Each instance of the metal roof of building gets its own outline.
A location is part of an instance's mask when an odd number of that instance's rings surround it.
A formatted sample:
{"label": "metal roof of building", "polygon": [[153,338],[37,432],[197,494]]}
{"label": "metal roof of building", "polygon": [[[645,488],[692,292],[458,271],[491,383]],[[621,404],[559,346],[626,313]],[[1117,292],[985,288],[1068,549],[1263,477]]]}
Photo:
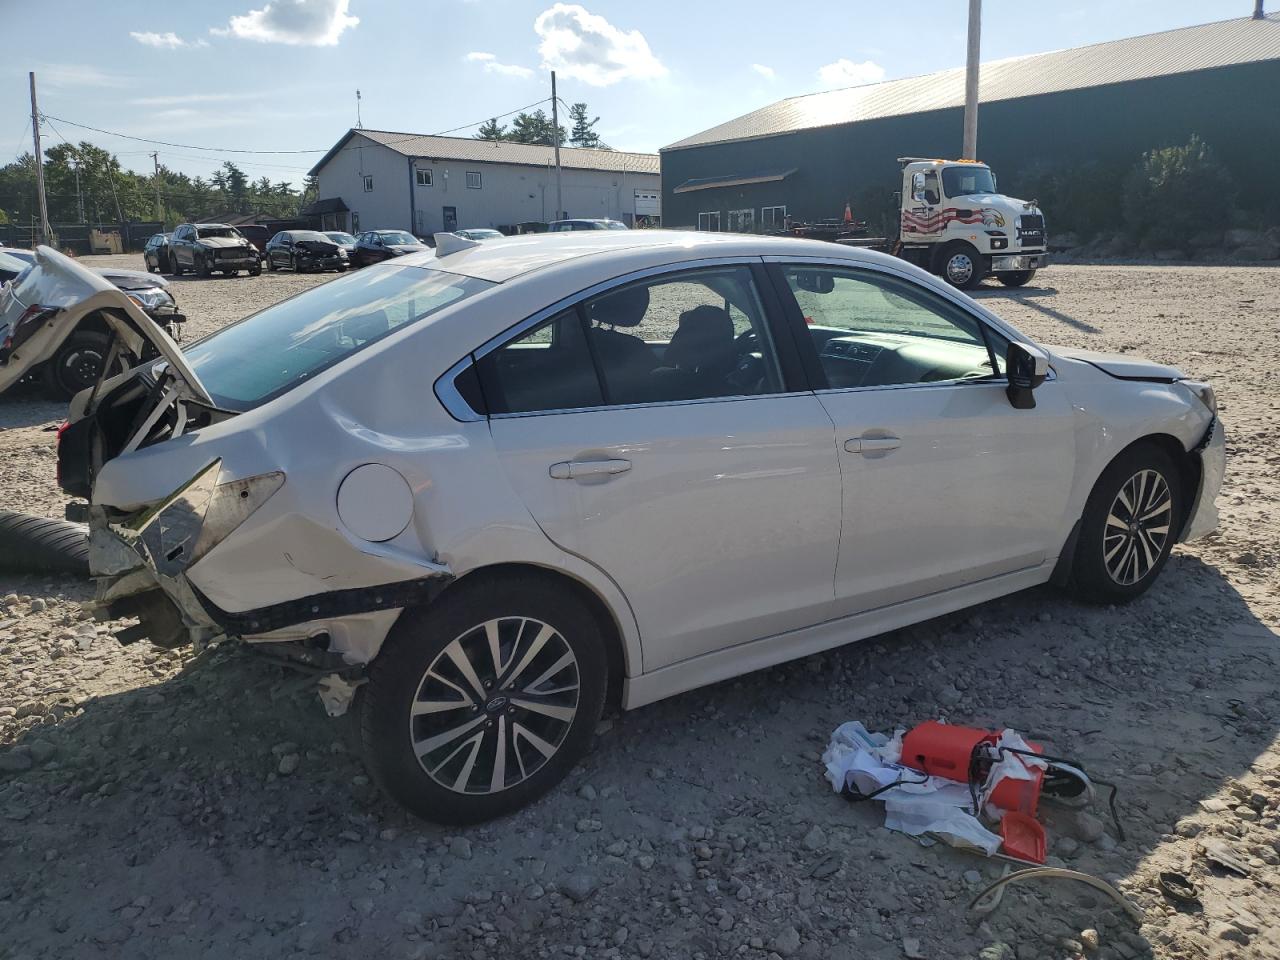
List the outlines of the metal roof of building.
{"label": "metal roof of building", "polygon": [[[406,156],[474,162],[490,162],[530,166],[544,166],[554,163],[554,150],[552,146],[454,137],[446,137],[364,129],[350,129],[310,171],[313,176],[357,134]],[[561,168],[659,175],[659,156],[655,154],[561,146]]]}
{"label": "metal roof of building", "polygon": [[[1235,19],[1080,47],[983,63],[980,76],[980,101],[990,102],[1093,87],[1280,58],[1280,15],[1270,14],[1261,20]],[[785,99],[664,147],[665,151],[723,142],[760,138],[807,129],[963,106],[965,69],[961,67],[930,74]]]}

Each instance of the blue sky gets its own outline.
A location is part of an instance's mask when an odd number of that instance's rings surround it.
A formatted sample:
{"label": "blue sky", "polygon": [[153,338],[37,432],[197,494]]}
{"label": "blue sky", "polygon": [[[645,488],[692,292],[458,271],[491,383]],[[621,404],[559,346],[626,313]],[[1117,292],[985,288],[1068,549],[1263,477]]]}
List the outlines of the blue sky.
{"label": "blue sky", "polygon": [[[269,151],[324,150],[356,121],[355,89],[360,88],[365,127],[433,134],[522,107],[549,95],[548,69],[557,67],[562,101],[588,101],[605,142],[619,149],[652,150],[783,97],[953,67],[964,63],[966,0],[919,0],[905,5],[863,0],[737,0],[729,2],[585,0],[581,3],[507,0],[224,0],[217,4],[162,3],[146,0],[9,2],[3,5],[7,54],[0,69],[0,163],[31,147],[26,71],[37,71],[43,113],[66,121],[187,145]],[[984,61],[1248,15],[1251,0],[1073,0],[1069,3],[985,0],[982,50]],[[249,155],[157,146],[166,166],[201,176],[231,158],[253,175],[298,182],[320,153]],[[50,142],[86,139],[116,152],[131,169],[150,170],[149,146],[50,120],[43,132]]]}

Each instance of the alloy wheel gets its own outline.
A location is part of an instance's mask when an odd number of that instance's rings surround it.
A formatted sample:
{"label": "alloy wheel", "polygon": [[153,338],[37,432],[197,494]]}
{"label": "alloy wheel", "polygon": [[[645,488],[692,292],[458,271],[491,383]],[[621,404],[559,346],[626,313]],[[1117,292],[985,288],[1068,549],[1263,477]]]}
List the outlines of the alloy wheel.
{"label": "alloy wheel", "polygon": [[581,679],[577,659],[564,637],[553,626],[531,617],[502,617],[476,625],[454,639],[433,660],[418,685],[409,716],[410,742],[421,767],[436,783],[458,794],[494,794],[526,780],[556,754],[572,725],[578,709]]}
{"label": "alloy wheel", "polygon": [[946,267],[947,279],[956,285],[961,285],[969,281],[974,271],[974,265],[970,256],[964,253],[956,253],[948,259]]}
{"label": "alloy wheel", "polygon": [[1171,528],[1173,499],[1165,477],[1156,470],[1145,469],[1136,473],[1120,487],[1106,518],[1103,539],[1104,564],[1111,579],[1122,587],[1132,585],[1147,576],[1160,558],[1168,540]]}

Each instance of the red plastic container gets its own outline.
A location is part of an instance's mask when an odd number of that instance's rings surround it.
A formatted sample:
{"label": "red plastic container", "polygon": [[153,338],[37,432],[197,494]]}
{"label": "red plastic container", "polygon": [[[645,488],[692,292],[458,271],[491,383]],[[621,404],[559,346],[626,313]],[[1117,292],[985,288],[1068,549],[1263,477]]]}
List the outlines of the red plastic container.
{"label": "red plastic container", "polygon": [[[903,738],[901,763],[930,775],[968,783],[970,758],[975,747],[981,743],[996,744],[1000,733],[930,721],[926,721],[909,731]],[[1020,812],[1035,817],[1043,779],[1043,770],[1035,769],[1030,780],[1005,779],[998,785],[989,800],[991,804],[1005,810]],[[1038,753],[1043,752],[1041,745],[1028,742],[1031,749]]]}
{"label": "red plastic container", "polygon": [[1047,853],[1047,842],[1043,826],[1031,816],[1015,811],[1008,811],[1001,820],[1000,829],[1003,851],[1006,855],[1034,863],[1044,864]]}

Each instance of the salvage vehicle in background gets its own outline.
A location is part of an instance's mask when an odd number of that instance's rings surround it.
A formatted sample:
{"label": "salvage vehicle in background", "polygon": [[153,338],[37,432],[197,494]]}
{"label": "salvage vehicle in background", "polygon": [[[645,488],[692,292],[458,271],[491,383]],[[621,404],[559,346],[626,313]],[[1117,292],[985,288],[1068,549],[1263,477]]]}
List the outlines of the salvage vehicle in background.
{"label": "salvage vehicle in background", "polygon": [[547,226],[547,232],[567,232],[601,230],[628,230],[627,225],[619,221],[608,219],[586,219],[581,218],[552,221]]}
{"label": "salvage vehicle in background", "polygon": [[144,262],[147,272],[161,273],[169,267],[169,240],[171,233],[159,233],[148,238],[143,250]]}
{"label": "salvage vehicle in background", "polygon": [[320,232],[308,230],[289,230],[276,233],[267,244],[264,254],[268,270],[288,268],[296,272],[332,270],[344,272],[348,269],[349,261],[347,252],[339,244]]}
{"label": "salvage vehicle in background", "polygon": [[[139,332],[123,333],[111,318],[121,300],[174,339],[181,339],[181,326],[185,321],[164,279],[145,272],[113,268],[88,270],[49,248],[42,248],[29,264],[0,290],[0,394],[24,378],[38,379],[49,397],[64,400],[95,384],[106,368],[115,373],[127,369],[129,349],[135,350],[140,359],[153,359],[158,355]],[[113,339],[121,340],[113,352]],[[112,290],[116,296],[102,296]]]}
{"label": "salvage vehicle in background", "polygon": [[355,236],[345,231],[321,231],[323,235],[343,249],[349,257],[355,246],[357,241]]}
{"label": "salvage vehicle in background", "polygon": [[[322,675],[321,697],[332,714],[346,710],[358,688],[366,759],[380,786],[421,817],[457,823],[485,820],[522,806],[557,783],[584,754],[606,699],[626,709],[1053,580],[1103,604],[1139,597],[1161,573],[1173,544],[1213,530],[1225,448],[1212,389],[1161,363],[1038,345],[982,306],[905,261],[854,248],[790,239],[641,230],[478,243],[439,233],[435,255],[416,255],[303,292],[179,350],[157,327],[143,327],[166,364],[144,364],[77,398],[59,438],[59,481],[67,494],[86,499],[100,618],[140,617],[117,636],[172,647],[228,635]],[[34,276],[31,297],[59,288],[59,276]]]}
{"label": "salvage vehicle in background", "polygon": [[247,239],[254,248],[261,254],[265,251],[266,244],[275,233],[266,227],[258,224],[241,224],[236,227],[239,233]]}
{"label": "salvage vehicle in background", "polygon": [[255,276],[262,271],[257,249],[233,227],[225,224],[187,224],[179,225],[169,238],[169,271],[179,276],[188,269],[206,278],[216,271],[232,277],[242,269]]}
{"label": "salvage vehicle in background", "polygon": [[455,235],[469,240],[480,241],[484,241],[501,239],[505,236],[500,231],[490,228],[468,228],[459,230],[452,231]]}
{"label": "salvage vehicle in background", "polygon": [[349,254],[352,265],[358,267],[366,266],[393,258],[416,253],[430,252],[431,247],[406,231],[396,230],[375,230],[360,234],[354,247]]}

